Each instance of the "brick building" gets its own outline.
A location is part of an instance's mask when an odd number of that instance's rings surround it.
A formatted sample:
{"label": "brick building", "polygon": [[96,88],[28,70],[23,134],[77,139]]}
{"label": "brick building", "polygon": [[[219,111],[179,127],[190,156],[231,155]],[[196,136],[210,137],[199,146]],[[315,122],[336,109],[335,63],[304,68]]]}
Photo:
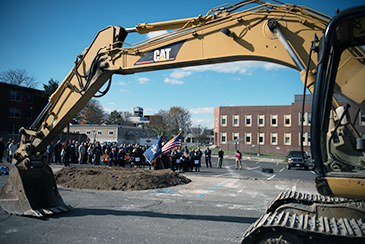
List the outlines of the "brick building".
{"label": "brick building", "polygon": [[[302,105],[302,95],[295,95],[295,100],[291,105],[283,106],[240,106],[218,107],[214,109],[214,143],[220,147],[233,149],[236,148],[242,151],[254,153],[278,154],[285,155],[288,151],[295,150],[300,150],[300,138],[301,128],[300,124]],[[311,95],[307,95],[306,100],[304,113],[303,144],[305,151],[310,152],[310,132],[311,110]],[[361,136],[365,136],[365,113],[360,111],[357,126]],[[356,112],[349,115],[351,118],[355,118]],[[342,99],[341,103],[345,102]]]}
{"label": "brick building", "polygon": [[20,141],[20,137],[19,130],[22,127],[28,128],[30,126],[46,105],[48,101],[48,98],[42,97],[41,94],[42,91],[39,90],[0,82],[0,118],[1,116],[0,125],[0,137],[3,137],[5,142],[7,142],[8,138],[11,138],[18,142]]}

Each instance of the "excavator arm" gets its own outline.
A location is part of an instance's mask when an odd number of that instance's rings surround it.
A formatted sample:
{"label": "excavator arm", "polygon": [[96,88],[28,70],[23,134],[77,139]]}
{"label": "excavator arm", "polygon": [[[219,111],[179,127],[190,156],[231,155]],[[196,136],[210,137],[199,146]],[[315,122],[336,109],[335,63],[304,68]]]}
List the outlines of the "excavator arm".
{"label": "excavator arm", "polygon": [[[42,136],[40,140],[33,144],[37,152],[43,151],[50,142],[81,109],[113,74],[129,74],[198,65],[247,60],[256,60],[277,63],[300,71],[305,70],[311,43],[315,35],[321,36],[330,18],[313,10],[293,5],[278,5],[256,1],[243,1],[236,5],[225,5],[214,8],[205,15],[194,18],[147,24],[147,23],[137,25],[133,28],[114,27],[110,26],[100,31],[91,44],[78,58],[75,67],[68,75],[50,99],[48,108],[34,126]],[[170,30],[166,34],[128,46],[124,41],[129,33],[136,32],[142,34],[158,30]],[[312,70],[316,67],[316,58],[314,55],[309,63]],[[250,3],[263,3],[251,8],[247,8]],[[237,12],[239,8],[247,9]]]}

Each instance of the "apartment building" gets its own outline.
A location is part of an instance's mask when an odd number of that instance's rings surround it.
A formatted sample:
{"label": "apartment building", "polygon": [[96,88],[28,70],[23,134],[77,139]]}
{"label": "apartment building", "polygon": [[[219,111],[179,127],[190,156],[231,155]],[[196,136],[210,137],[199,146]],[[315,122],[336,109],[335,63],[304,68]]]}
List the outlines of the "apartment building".
{"label": "apartment building", "polygon": [[19,129],[22,127],[28,128],[33,122],[36,118],[41,112],[48,102],[48,98],[42,97],[42,91],[40,90],[4,83],[0,82],[0,114],[1,118],[0,123],[0,137],[3,137],[5,142],[10,138],[14,139],[16,142],[20,142],[20,136]]}
{"label": "apartment building", "polygon": [[[294,101],[291,105],[283,106],[226,106],[214,108],[214,143],[220,147],[233,149],[236,148],[242,151],[250,152],[256,154],[279,154],[284,155],[293,150],[300,150],[301,128],[300,124],[302,108],[302,95],[295,95]],[[311,95],[306,95],[303,126],[303,145],[305,151],[310,152],[310,140],[311,104]],[[365,112],[358,110],[359,122],[357,123],[360,134],[365,136]],[[357,113],[352,113],[350,117],[355,118]],[[342,100],[341,103],[347,102]]]}

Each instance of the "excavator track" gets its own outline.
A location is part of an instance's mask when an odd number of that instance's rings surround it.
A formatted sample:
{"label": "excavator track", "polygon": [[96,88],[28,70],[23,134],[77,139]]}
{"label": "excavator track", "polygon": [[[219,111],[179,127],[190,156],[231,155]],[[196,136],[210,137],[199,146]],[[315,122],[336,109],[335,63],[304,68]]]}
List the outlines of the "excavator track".
{"label": "excavator track", "polygon": [[255,223],[251,225],[244,235],[240,243],[337,243],[365,243],[365,203],[361,200],[350,200],[343,198],[324,197],[324,196],[291,191],[280,193],[271,203],[268,207],[265,214],[258,219]]}

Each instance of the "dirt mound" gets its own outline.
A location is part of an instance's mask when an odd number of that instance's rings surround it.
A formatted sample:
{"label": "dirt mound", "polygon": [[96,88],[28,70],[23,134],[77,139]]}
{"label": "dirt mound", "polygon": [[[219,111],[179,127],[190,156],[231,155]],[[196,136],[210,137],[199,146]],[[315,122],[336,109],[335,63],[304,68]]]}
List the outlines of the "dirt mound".
{"label": "dirt mound", "polygon": [[155,189],[190,183],[191,180],[169,169],[163,170],[153,170],[135,169],[119,167],[107,168],[109,167],[94,167],[90,168],[74,167],[67,167],[69,168],[64,168],[54,174],[57,184],[65,187],[82,189],[105,190],[121,190],[126,191]]}

